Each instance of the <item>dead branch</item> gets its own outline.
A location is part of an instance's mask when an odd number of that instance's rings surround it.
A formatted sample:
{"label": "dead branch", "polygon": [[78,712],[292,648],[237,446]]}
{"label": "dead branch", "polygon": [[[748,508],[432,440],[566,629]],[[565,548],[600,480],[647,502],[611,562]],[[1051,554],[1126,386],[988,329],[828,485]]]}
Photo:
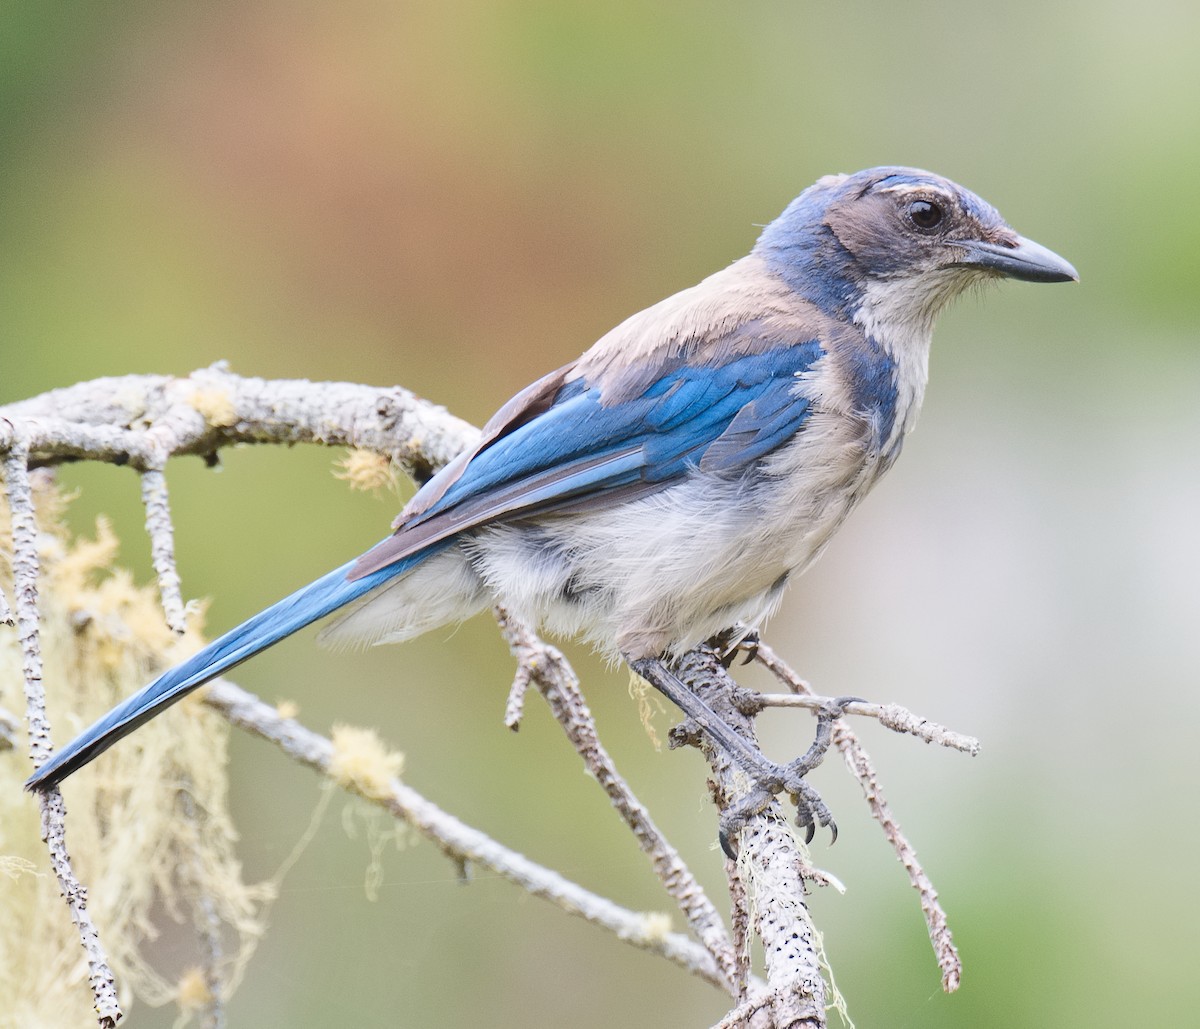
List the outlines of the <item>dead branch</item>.
{"label": "dead branch", "polygon": [[[873,816],[880,824],[886,838],[909,875],[911,885],[918,891],[930,938],[942,976],[943,991],[953,993],[961,983],[962,964],[952,938],[945,912],[939,902],[937,892],[917,858],[915,850],[902,831],[885,799],[872,763],[852,730],[842,721],[834,726],[834,744],[842,754],[847,767],[859,782]],[[800,694],[815,696],[810,685],[802,679],[766,644],[760,644],[756,658],[786,685]],[[960,747],[973,755],[978,752],[977,740],[972,748]]]}
{"label": "dead branch", "polygon": [[[342,786],[371,803],[378,804],[435,844],[457,865],[479,865],[572,914],[608,929],[624,942],[662,956],[717,986],[723,985],[723,977],[710,952],[681,934],[668,931],[661,916],[631,911],[589,891],[517,853],[447,813],[392,775],[372,785],[357,781],[341,781]],[[208,687],[204,703],[221,713],[230,723],[277,745],[292,759],[335,779],[335,742],[312,731],[227,680],[217,680]]]}
{"label": "dead branch", "polygon": [[[19,432],[13,431],[4,463],[5,486],[12,520],[13,576],[16,620],[22,656],[30,755],[36,767],[51,755],[50,726],[45,707],[37,602],[38,564],[37,534],[28,469],[28,445]],[[65,805],[57,787],[38,795],[41,812],[41,836],[47,846],[52,867],[79,934],[87,961],[89,982],[100,1029],[112,1029],[123,1016],[107,954],[87,908],[87,890],[76,877],[66,845]]]}

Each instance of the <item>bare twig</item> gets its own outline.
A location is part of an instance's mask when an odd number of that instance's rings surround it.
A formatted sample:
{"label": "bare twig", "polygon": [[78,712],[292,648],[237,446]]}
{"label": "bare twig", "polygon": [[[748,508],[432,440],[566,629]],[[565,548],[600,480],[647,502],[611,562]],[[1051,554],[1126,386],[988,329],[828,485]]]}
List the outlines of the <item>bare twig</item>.
{"label": "bare twig", "polygon": [[[507,848],[448,814],[394,777],[379,796],[360,790],[354,791],[401,819],[436,845],[458,865],[469,863],[485,867],[530,893],[551,901],[563,910],[608,929],[621,940],[664,957],[712,984],[725,988],[724,975],[708,950],[681,934],[664,930],[657,916],[633,912],[591,892]],[[334,751],[332,742],[291,719],[281,717],[276,709],[224,679],[209,685],[204,700],[231,723],[275,743],[293,759],[328,776]]]}
{"label": "bare twig", "polygon": [[[30,752],[35,766],[40,766],[51,754],[50,726],[45,707],[37,605],[37,588],[39,569],[36,523],[28,471],[28,446],[18,431],[10,439],[4,462],[5,485],[12,519],[13,570],[15,609],[24,673]],[[75,922],[85,954],[98,1023],[101,1029],[112,1029],[123,1016],[106,953],[87,908],[87,891],[74,874],[65,840],[65,806],[58,788],[39,793],[42,838],[48,847],[51,864]]]}
{"label": "bare twig", "polygon": [[518,662],[505,707],[504,725],[515,732],[518,728],[523,717],[524,703],[528,688],[532,681],[532,669],[528,664]]}
{"label": "bare twig", "polygon": [[609,796],[611,803],[628,825],[666,890],[676,901],[692,929],[721,969],[724,987],[734,993],[738,972],[736,958],[724,923],[689,869],[655,824],[618,772],[611,758],[599,741],[592,716],[579,690],[578,678],[559,650],[538,638],[530,629],[501,608],[494,609],[501,632],[521,667],[526,669],[592,775]]}
{"label": "bare twig", "polygon": [[870,809],[907,872],[911,883],[918,892],[929,935],[942,976],[942,989],[949,994],[960,986],[963,965],[953,941],[946,914],[939,901],[937,892],[917,858],[915,850],[909,842],[895,819],[878,783],[877,775],[864,749],[859,744],[852,731],[842,722],[834,727],[834,743],[841,752],[848,767],[859,781]]}
{"label": "bare twig", "polygon": [[146,511],[146,528],[151,541],[152,562],[157,576],[164,613],[168,627],[181,636],[186,630],[186,621],[179,574],[176,567],[174,549],[174,535],[165,476],[162,467],[151,467],[142,472],[141,479],[142,500]]}
{"label": "bare twig", "polygon": [[[954,992],[961,983],[962,964],[952,938],[945,912],[939,902],[937,892],[917,858],[915,850],[902,831],[882,793],[874,767],[854,733],[842,720],[834,725],[833,743],[842,754],[847,766],[860,784],[870,809],[907,872],[912,885],[918,892],[929,935],[942,976],[942,985],[945,992]],[[791,689],[800,694],[814,695],[811,686],[801,678],[766,644],[760,642],[756,658]],[[978,744],[970,752],[977,753]]]}
{"label": "bare twig", "polygon": [[[897,732],[911,734],[923,740],[976,756],[980,749],[979,739],[946,728],[935,722],[919,717],[898,704],[881,705],[862,701],[840,702],[844,714],[876,718],[883,726]],[[836,702],[832,698],[809,694],[758,694],[754,702],[764,707],[786,707],[803,708],[819,711]]]}
{"label": "bare twig", "polygon": [[[751,952],[752,934],[750,900],[746,887],[737,869],[737,863],[726,858],[725,867],[731,906],[731,935],[737,966],[735,1001],[740,1004],[747,1000],[751,975]],[[715,796],[713,804],[718,804]]]}

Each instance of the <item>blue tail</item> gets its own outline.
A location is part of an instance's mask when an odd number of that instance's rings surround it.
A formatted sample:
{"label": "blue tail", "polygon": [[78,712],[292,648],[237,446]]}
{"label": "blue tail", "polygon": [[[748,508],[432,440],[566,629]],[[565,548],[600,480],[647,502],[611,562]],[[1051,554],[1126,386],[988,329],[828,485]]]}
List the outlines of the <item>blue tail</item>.
{"label": "blue tail", "polygon": [[56,784],[86,764],[149,719],[200,686],[302,628],[362,596],[389,579],[410,570],[429,554],[423,553],[350,582],[347,577],[356,562],[342,566],[250,618],[115,707],[42,765],[25,783],[26,789],[39,790]]}

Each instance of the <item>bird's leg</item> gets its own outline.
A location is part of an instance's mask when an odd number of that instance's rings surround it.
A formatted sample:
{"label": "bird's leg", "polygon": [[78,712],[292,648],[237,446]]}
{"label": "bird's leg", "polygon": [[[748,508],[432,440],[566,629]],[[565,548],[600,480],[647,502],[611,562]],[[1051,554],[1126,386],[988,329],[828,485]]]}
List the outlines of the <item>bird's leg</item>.
{"label": "bird's leg", "polygon": [[830,828],[835,841],[837,832],[831,813],[815,789],[803,777],[820,763],[831,742],[833,720],[841,716],[843,699],[834,702],[819,713],[816,739],[803,756],[786,765],[773,762],[743,738],[698,696],[659,657],[628,660],[633,671],[659,690],[747,772],[753,784],[751,790],[723,813],[720,828],[721,845],[727,856],[734,857],[731,839],[755,815],[762,811],[776,794],[787,791],[797,805],[797,824],[807,829],[806,841],[811,843],[818,825]]}
{"label": "bird's leg", "polygon": [[633,671],[657,689],[679,708],[703,731],[741,765],[757,784],[775,793],[783,789],[787,771],[786,767],[772,762],[739,735],[677,676],[660,658],[642,658],[628,661]]}

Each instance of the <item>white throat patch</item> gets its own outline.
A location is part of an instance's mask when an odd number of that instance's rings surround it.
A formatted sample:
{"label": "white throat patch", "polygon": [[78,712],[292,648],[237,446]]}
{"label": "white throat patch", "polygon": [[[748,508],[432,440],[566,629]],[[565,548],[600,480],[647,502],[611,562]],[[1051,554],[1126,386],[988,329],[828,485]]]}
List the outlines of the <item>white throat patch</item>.
{"label": "white throat patch", "polygon": [[914,278],[870,281],[864,284],[861,301],[852,320],[880,344],[896,365],[897,409],[890,444],[915,426],[928,378],[928,364],[934,321],[941,308],[961,291],[961,269],[939,269]]}

